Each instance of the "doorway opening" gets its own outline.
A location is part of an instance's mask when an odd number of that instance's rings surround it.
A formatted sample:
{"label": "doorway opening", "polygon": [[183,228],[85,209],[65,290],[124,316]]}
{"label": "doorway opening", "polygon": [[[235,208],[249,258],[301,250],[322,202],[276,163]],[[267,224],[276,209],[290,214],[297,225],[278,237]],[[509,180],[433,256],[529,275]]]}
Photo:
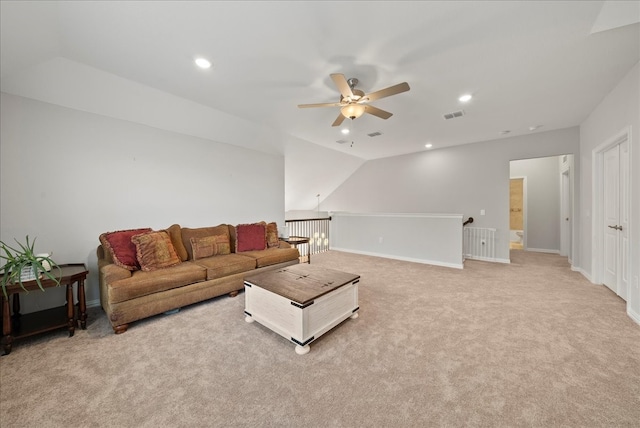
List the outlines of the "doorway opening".
{"label": "doorway opening", "polygon": [[526,177],[512,177],[510,180],[510,249],[522,249],[526,248],[524,240],[525,240],[525,214],[526,216],[525,203],[526,199],[525,195],[526,189]]}
{"label": "doorway opening", "polygon": [[574,157],[572,154],[510,161],[510,249],[557,254],[568,257],[570,263],[573,250],[574,175],[573,167]]}

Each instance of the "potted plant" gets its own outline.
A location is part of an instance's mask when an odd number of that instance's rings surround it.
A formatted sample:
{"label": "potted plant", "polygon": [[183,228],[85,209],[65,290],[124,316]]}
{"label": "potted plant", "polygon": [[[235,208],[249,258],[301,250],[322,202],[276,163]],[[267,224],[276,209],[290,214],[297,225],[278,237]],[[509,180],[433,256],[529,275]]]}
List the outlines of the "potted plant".
{"label": "potted plant", "polygon": [[37,254],[34,252],[35,238],[30,244],[28,234],[26,237],[26,243],[22,243],[16,240],[19,247],[18,249],[12,247],[1,241],[0,242],[0,258],[7,261],[0,269],[2,276],[0,279],[0,285],[6,298],[7,296],[6,286],[13,284],[18,284],[26,291],[23,282],[35,280],[40,289],[44,291],[41,281],[41,278],[45,277],[52,280],[59,286],[60,282],[58,278],[49,271],[55,267],[60,269],[56,263],[50,258],[50,254]]}

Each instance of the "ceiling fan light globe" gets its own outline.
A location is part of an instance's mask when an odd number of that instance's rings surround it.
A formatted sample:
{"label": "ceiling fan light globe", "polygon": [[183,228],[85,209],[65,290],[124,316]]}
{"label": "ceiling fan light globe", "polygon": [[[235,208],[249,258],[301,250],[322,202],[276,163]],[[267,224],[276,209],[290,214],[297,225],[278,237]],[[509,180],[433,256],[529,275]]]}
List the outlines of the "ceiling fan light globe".
{"label": "ceiling fan light globe", "polygon": [[347,118],[354,119],[359,117],[363,115],[365,111],[366,107],[364,105],[358,104],[349,104],[349,105],[342,107],[341,110],[342,115],[346,117]]}

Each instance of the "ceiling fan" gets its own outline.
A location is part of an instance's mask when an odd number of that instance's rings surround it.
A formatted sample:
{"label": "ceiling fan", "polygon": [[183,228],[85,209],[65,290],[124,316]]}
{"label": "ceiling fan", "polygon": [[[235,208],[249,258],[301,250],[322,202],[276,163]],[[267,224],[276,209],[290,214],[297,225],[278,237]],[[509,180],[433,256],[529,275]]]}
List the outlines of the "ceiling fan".
{"label": "ceiling fan", "polygon": [[339,102],[333,103],[302,104],[298,105],[299,108],[322,107],[341,107],[340,113],[331,126],[340,126],[345,118],[355,119],[361,116],[365,113],[371,114],[383,119],[387,119],[393,115],[391,113],[365,103],[386,97],[408,91],[410,89],[409,84],[405,82],[395,85],[367,94],[360,90],[354,88],[358,83],[358,79],[354,78],[346,79],[344,75],[335,73],[330,75],[341,94]]}

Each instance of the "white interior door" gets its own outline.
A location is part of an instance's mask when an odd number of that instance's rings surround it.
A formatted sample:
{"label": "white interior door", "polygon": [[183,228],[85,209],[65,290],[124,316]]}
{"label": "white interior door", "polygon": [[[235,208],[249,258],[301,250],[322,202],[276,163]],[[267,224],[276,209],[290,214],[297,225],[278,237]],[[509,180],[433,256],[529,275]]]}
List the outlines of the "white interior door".
{"label": "white interior door", "polygon": [[628,256],[628,202],[627,191],[629,183],[628,158],[628,140],[607,150],[603,154],[603,257],[603,283],[626,301],[628,279],[627,274],[628,268],[627,264]]}
{"label": "white interior door", "polygon": [[618,292],[618,260],[620,256],[618,253],[618,220],[620,212],[620,150],[619,146],[615,146],[604,152],[603,177],[604,181],[603,185],[604,221],[604,257],[603,274],[602,283],[608,287],[616,293]]}

